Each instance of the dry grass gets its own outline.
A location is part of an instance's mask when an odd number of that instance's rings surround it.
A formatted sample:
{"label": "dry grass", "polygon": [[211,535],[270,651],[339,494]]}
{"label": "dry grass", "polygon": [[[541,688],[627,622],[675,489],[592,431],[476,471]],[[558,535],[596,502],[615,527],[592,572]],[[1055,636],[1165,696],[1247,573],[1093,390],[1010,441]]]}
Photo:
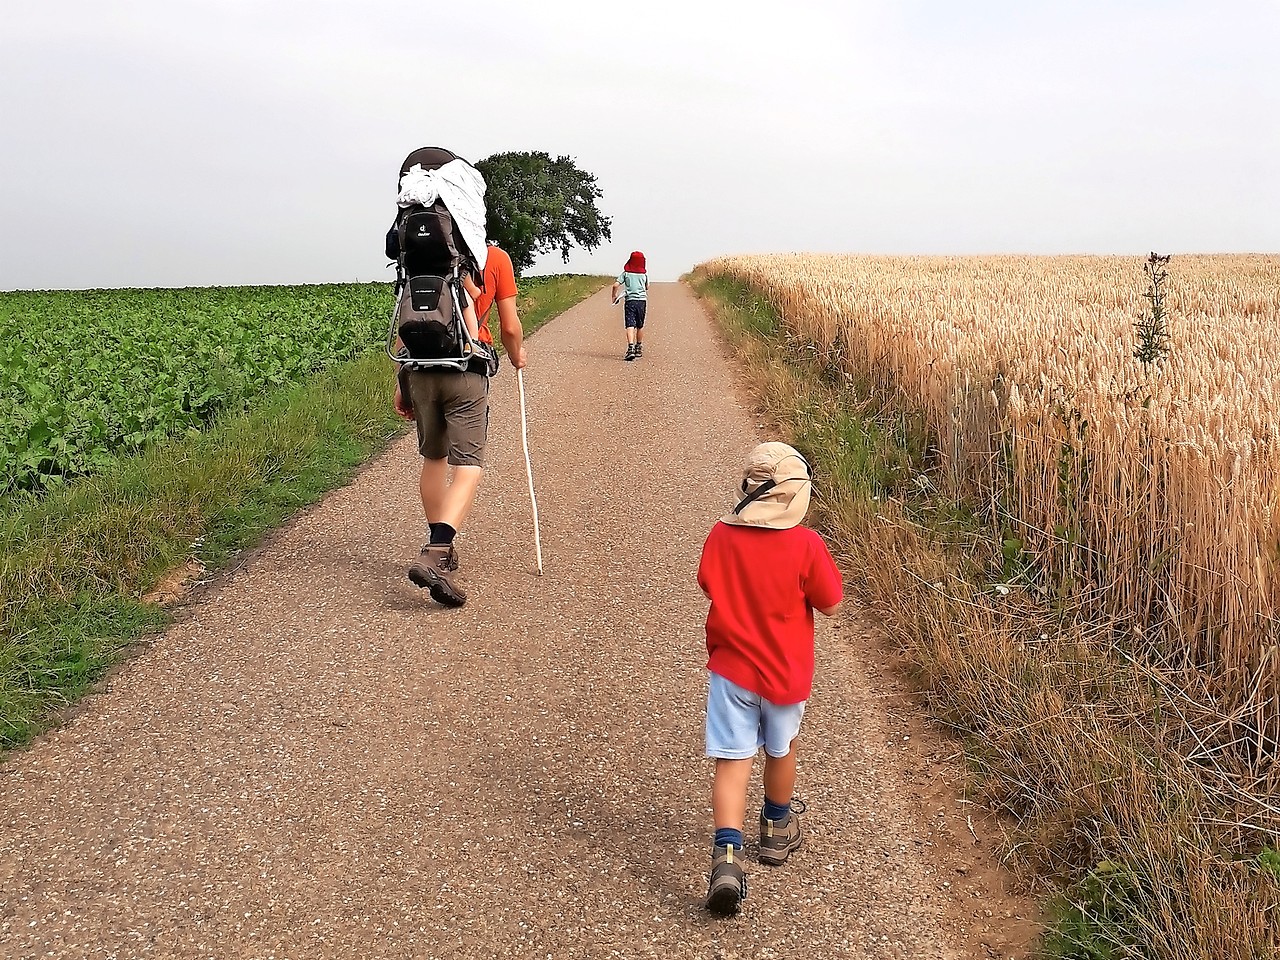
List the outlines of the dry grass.
{"label": "dry grass", "polygon": [[[1175,418],[1152,413],[1159,402],[1189,414],[1178,370],[1195,368],[1186,330],[1187,294],[1171,296],[1175,351],[1159,371],[1143,371],[1132,355],[1143,280],[1140,260],[908,260],[776,257],[718,261],[699,271],[700,284],[728,317],[764,405],[818,465],[820,518],[853,569],[866,572],[858,591],[917,664],[934,712],[963,736],[985,798],[1017,818],[1010,858],[1068,882],[1072,901],[1046,948],[1060,957],[1244,960],[1280,956],[1280,870],[1272,853],[1280,827],[1272,733],[1275,674],[1241,683],[1239,661],[1263,665],[1269,620],[1207,638],[1185,610],[1193,601],[1220,612],[1224,585],[1236,583],[1235,602],[1264,597],[1259,585],[1205,572],[1214,558],[1263,557],[1266,534],[1225,497],[1184,493],[1193,476],[1214,477],[1211,451],[1151,439]],[[1195,261],[1203,322],[1196,352],[1204,366],[1244,354],[1250,317],[1279,315],[1280,259],[1206,258]],[[708,274],[751,284],[786,321],[776,330],[723,283],[707,285]],[[1254,447],[1229,490],[1245,492],[1241,476],[1273,451],[1237,423],[1230,442]],[[1174,260],[1174,278],[1185,284],[1188,261]],[[1259,355],[1248,376],[1272,376]],[[1200,553],[1191,561],[1179,548],[1191,541]],[[1250,308],[1231,324],[1236,299]],[[1196,532],[1212,516],[1214,537]],[[1089,393],[1085,382],[1113,385]]]}

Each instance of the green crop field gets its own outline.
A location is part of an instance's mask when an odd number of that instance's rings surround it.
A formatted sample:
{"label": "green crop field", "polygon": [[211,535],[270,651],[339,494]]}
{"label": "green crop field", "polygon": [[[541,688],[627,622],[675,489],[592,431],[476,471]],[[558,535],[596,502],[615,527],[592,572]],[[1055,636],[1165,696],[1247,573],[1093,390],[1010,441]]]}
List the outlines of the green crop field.
{"label": "green crop field", "polygon": [[385,332],[392,297],[387,284],[0,293],[0,490],[37,489],[70,477],[97,472],[123,453],[130,453],[174,432],[201,428],[217,412],[243,408],[253,397],[376,346]]}

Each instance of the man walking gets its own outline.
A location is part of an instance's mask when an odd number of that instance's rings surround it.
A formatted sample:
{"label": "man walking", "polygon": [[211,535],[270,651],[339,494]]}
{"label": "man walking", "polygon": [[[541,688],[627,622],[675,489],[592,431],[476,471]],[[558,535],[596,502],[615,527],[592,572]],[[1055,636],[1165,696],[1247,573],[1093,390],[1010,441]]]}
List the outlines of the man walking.
{"label": "man walking", "polygon": [[[484,452],[487,439],[489,378],[484,372],[412,369],[397,378],[394,405],[398,414],[415,422],[419,451],[423,458],[420,480],[420,495],[429,530],[429,540],[407,573],[415,585],[428,589],[433,599],[444,606],[461,607],[467,598],[458,581],[459,563],[454,541],[472,506],[483,475]],[[487,316],[496,301],[501,342],[514,369],[521,370],[527,361],[516,303],[517,286],[510,257],[495,245],[488,246],[481,289],[469,277],[463,282],[475,305],[481,342],[492,345],[493,341]]]}

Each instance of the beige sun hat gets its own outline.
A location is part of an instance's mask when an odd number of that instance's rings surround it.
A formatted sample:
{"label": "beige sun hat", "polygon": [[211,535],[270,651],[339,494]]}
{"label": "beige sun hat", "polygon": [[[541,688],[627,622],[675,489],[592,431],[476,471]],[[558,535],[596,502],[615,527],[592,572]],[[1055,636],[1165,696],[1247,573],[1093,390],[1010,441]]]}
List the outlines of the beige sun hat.
{"label": "beige sun hat", "polygon": [[760,444],[750,452],[743,467],[742,478],[735,491],[739,501],[733,511],[721,518],[724,523],[781,530],[791,528],[802,522],[809,506],[812,486],[810,466],[801,454],[788,444],[774,441]]}

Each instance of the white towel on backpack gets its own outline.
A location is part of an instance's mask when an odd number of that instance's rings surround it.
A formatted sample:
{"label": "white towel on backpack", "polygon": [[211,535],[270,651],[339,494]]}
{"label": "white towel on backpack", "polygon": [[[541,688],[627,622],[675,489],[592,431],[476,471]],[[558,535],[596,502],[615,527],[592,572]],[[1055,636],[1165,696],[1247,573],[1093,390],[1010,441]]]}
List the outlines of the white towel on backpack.
{"label": "white towel on backpack", "polygon": [[482,270],[487,258],[486,232],[485,183],[480,172],[464,160],[455,159],[434,170],[426,170],[419,164],[415,164],[401,179],[397,204],[402,207],[419,204],[427,207],[440,198],[453,217],[467,246]]}

